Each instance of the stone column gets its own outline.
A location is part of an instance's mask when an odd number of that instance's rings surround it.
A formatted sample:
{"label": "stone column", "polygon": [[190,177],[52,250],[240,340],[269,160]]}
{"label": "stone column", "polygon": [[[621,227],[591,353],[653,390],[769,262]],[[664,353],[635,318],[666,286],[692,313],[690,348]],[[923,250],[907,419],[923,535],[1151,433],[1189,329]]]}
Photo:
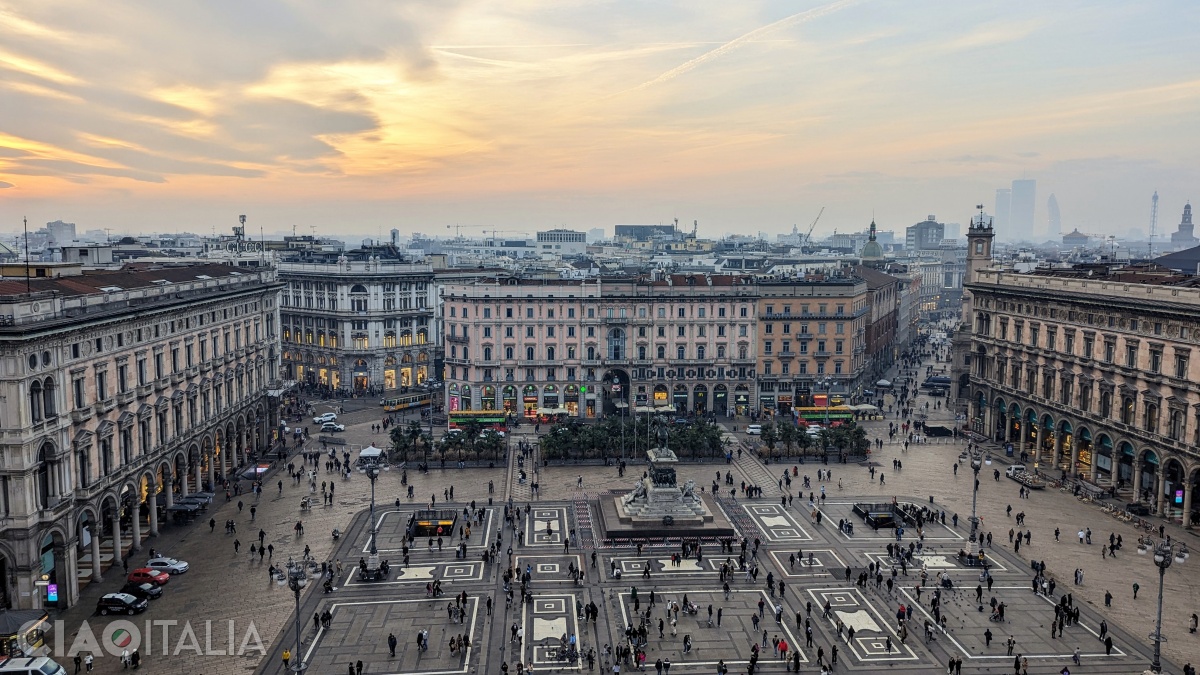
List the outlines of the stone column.
{"label": "stone column", "polygon": [[121,541],[121,534],[119,509],[118,507],[112,518],[112,531],[114,558],[114,566],[119,565],[123,559],[123,555]]}
{"label": "stone column", "polygon": [[1133,501],[1137,502],[1140,501],[1141,489],[1141,465],[1142,461],[1139,457],[1135,457],[1131,479],[1134,492]]}
{"label": "stone column", "polygon": [[[196,485],[197,492],[203,492],[202,460],[202,456],[197,458],[194,468],[195,479],[197,486]],[[212,468],[212,464],[210,460],[209,466],[211,473]]]}
{"label": "stone column", "polygon": [[153,482],[148,485],[149,494],[148,498],[149,506],[149,536],[154,537],[158,536],[157,494],[156,489],[156,484]]}
{"label": "stone column", "polygon": [[186,468],[184,471],[180,472],[179,476],[180,480],[180,498],[186,497],[189,493]]}
{"label": "stone column", "polygon": [[[1070,472],[1073,477],[1078,470],[1079,448],[1079,439],[1073,436],[1072,441],[1070,464]],[[1093,456],[1093,467],[1094,465],[1094,454]]]}
{"label": "stone column", "polygon": [[90,520],[88,524],[90,529],[91,541],[92,573],[92,580],[95,582],[103,582],[100,563],[101,561],[100,529],[96,520]]}
{"label": "stone column", "polygon": [[1192,507],[1192,502],[1193,484],[1189,477],[1185,480],[1184,489],[1182,524],[1185,529],[1191,529],[1190,518]]}
{"label": "stone column", "polygon": [[1053,437],[1053,463],[1056,469],[1061,466],[1062,458],[1062,440],[1063,434],[1056,431]]}
{"label": "stone column", "polygon": [[1098,472],[1098,449],[1094,440],[1091,447],[1091,462],[1089,470],[1089,481],[1094,484],[1097,482]]}
{"label": "stone column", "polygon": [[1155,476],[1157,485],[1156,490],[1156,512],[1160,517],[1165,515],[1165,511],[1166,473],[1164,464],[1161,459]]}
{"label": "stone column", "polygon": [[141,546],[140,504],[136,499],[133,505],[133,512],[131,520],[131,552],[139,550]]}
{"label": "stone column", "polygon": [[168,508],[174,504],[174,493],[173,478],[168,474],[164,474],[163,478],[166,497],[166,502],[165,506]]}
{"label": "stone column", "polygon": [[[213,486],[214,492],[216,488],[216,483],[215,479],[216,475],[216,463],[218,459],[215,455],[210,455],[208,465],[207,475],[208,483]],[[199,471],[198,469],[197,476],[199,480]]]}
{"label": "stone column", "polygon": [[1045,431],[1040,424],[1036,429],[1035,446],[1035,458],[1034,460],[1036,464],[1041,464],[1041,457]]}
{"label": "stone column", "polygon": [[1018,446],[1017,453],[1019,457],[1027,451],[1026,428],[1026,421],[1019,419],[1017,421],[1017,434],[1018,438],[1017,440]]}

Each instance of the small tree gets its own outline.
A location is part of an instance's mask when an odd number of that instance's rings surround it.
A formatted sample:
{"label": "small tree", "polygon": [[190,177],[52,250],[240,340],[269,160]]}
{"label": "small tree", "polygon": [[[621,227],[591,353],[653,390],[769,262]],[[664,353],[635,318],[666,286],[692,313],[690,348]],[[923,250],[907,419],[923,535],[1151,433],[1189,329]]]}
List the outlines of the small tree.
{"label": "small tree", "polygon": [[763,442],[768,449],[768,457],[772,456],[777,443],[779,439],[774,423],[769,422],[762,425],[761,437]]}
{"label": "small tree", "polygon": [[792,447],[796,440],[797,430],[794,424],[789,421],[777,421],[779,441],[784,445],[788,456],[792,455]]}

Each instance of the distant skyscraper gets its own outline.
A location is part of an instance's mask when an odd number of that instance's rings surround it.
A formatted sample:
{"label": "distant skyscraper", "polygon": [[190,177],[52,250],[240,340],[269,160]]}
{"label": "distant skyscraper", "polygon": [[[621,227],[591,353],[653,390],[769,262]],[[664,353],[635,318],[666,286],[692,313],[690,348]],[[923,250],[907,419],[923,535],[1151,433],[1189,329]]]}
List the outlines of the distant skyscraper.
{"label": "distant skyscraper", "polygon": [[1008,238],[1010,235],[1011,193],[1011,189],[1003,188],[996,190],[996,201],[995,216],[993,220],[993,227],[995,231],[1000,232],[1003,238]]}
{"label": "distant skyscraper", "polygon": [[1012,181],[1011,202],[1009,217],[1009,227],[1008,238],[1018,241],[1036,241],[1039,233],[1035,231],[1035,224],[1036,180],[1021,179]]}
{"label": "distant skyscraper", "polygon": [[1061,216],[1059,206],[1055,195],[1052,193],[1048,199],[1047,205],[1048,219],[1048,234],[1051,239],[1061,233]]}

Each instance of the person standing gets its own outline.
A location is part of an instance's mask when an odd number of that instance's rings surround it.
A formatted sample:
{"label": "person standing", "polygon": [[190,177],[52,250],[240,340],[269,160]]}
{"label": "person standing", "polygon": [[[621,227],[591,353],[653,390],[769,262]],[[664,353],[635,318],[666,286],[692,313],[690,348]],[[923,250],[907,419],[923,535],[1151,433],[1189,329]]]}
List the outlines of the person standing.
{"label": "person standing", "polygon": [[388,648],[389,646],[390,657],[394,658],[396,656],[397,638],[393,633],[389,633],[387,640]]}
{"label": "person standing", "polygon": [[984,636],[985,642],[985,647],[990,647],[990,644],[993,638],[993,635],[989,627],[988,629],[985,630]]}
{"label": "person standing", "polygon": [[1133,599],[1136,600],[1138,591],[1140,590],[1140,585],[1136,582],[1135,581],[1132,585],[1133,595]]}

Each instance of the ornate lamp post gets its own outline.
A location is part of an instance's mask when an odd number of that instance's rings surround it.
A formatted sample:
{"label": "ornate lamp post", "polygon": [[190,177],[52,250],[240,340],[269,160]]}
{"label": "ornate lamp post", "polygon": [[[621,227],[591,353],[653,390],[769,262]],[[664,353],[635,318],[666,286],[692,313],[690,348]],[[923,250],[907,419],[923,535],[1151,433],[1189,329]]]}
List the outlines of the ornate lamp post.
{"label": "ornate lamp post", "polygon": [[308,581],[303,563],[295,562],[290,557],[286,565],[288,586],[294,594],[296,608],[295,621],[296,649],[294,655],[293,664],[289,669],[297,673],[302,673],[307,667],[303,660],[301,636],[300,605],[300,596]]}
{"label": "ornate lamp post", "polygon": [[969,539],[972,554],[976,553],[976,545],[978,542],[978,528],[979,520],[977,517],[977,497],[980,483],[979,478],[980,471],[984,463],[990,466],[992,462],[990,457],[985,460],[980,452],[975,452],[970,454],[970,463],[973,474],[972,509],[970,519],[971,529]]}
{"label": "ornate lamp post", "polygon": [[380,474],[381,470],[386,470],[390,467],[385,466],[381,468],[379,463],[374,460],[360,467],[360,472],[365,474],[370,481],[371,487],[370,518],[370,539],[369,554],[373,557],[377,555],[376,538],[377,531],[375,513],[375,490],[376,482]]}
{"label": "ornate lamp post", "polygon": [[1154,655],[1150,670],[1155,673],[1161,673],[1161,643],[1168,639],[1161,633],[1162,623],[1162,607],[1165,572],[1173,561],[1182,564],[1188,559],[1189,554],[1185,545],[1179,544],[1179,550],[1175,551],[1175,544],[1169,544],[1162,541],[1154,547],[1153,558],[1155,564],[1159,570],[1159,580],[1157,614],[1155,630],[1149,637],[1154,643]]}

